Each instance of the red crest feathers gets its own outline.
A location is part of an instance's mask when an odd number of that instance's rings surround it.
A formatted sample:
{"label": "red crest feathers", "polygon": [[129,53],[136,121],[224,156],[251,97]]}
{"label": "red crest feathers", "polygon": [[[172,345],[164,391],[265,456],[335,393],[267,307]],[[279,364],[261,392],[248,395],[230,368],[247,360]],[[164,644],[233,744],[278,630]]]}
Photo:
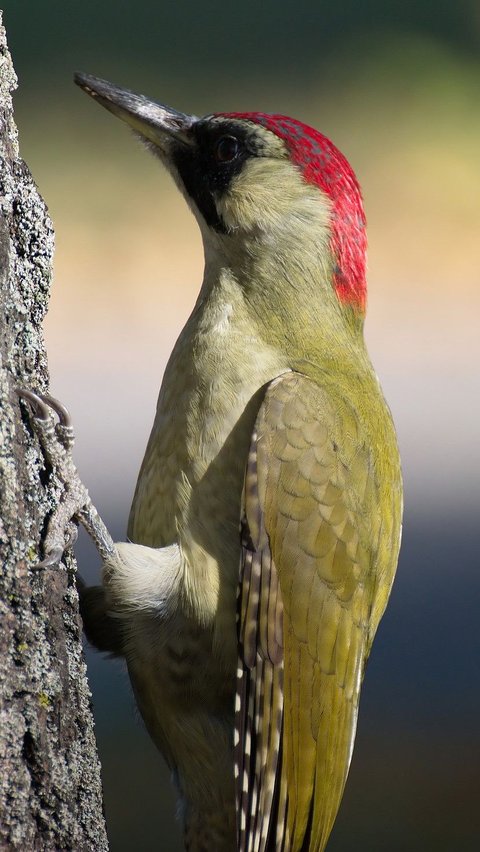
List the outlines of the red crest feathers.
{"label": "red crest feathers", "polygon": [[352,168],[346,158],[326,136],[299,121],[282,115],[255,112],[223,114],[228,118],[246,120],[264,127],[282,139],[290,153],[292,161],[297,165],[306,181],[319,187],[332,201],[332,249],[337,265],[334,276],[334,285],[339,298],[344,303],[356,305],[363,311],[365,307],[366,294],[366,223],[360,187]]}

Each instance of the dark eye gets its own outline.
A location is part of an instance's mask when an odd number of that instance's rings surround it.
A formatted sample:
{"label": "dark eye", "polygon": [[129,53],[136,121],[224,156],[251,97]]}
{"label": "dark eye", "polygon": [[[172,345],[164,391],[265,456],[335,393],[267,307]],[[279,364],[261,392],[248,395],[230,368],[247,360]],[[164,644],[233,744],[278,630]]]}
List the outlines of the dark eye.
{"label": "dark eye", "polygon": [[233,161],[238,156],[240,149],[239,141],[233,136],[228,135],[220,138],[216,143],[214,151],[216,160],[221,163],[227,163]]}

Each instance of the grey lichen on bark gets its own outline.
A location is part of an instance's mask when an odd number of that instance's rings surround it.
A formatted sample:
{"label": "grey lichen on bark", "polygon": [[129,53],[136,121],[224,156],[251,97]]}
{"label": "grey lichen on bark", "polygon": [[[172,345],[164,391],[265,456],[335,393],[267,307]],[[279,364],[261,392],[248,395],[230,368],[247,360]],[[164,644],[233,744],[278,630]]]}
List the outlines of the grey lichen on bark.
{"label": "grey lichen on bark", "polygon": [[41,323],[47,310],[52,269],[53,231],[46,207],[24,162],[20,159],[11,96],[17,85],[0,13],[0,359],[0,619],[0,848],[16,850],[107,850],[100,775],[82,646],[74,561],[70,557],[52,568],[36,569],[46,520],[60,497],[60,485],[46,463],[24,407],[18,403],[17,385],[42,392],[48,388],[48,370]]}

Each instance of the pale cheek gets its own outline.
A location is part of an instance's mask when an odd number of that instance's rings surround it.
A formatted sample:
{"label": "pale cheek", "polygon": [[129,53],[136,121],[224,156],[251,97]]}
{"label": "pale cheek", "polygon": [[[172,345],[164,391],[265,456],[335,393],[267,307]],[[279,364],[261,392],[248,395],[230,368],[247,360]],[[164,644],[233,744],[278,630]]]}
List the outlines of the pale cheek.
{"label": "pale cheek", "polygon": [[259,186],[245,191],[232,192],[227,199],[222,200],[218,205],[219,212],[227,226],[233,230],[239,229],[249,231],[255,229],[266,231],[277,229],[283,220],[290,215],[292,207],[292,199],[288,197],[279,198],[277,191],[272,193],[271,188]]}

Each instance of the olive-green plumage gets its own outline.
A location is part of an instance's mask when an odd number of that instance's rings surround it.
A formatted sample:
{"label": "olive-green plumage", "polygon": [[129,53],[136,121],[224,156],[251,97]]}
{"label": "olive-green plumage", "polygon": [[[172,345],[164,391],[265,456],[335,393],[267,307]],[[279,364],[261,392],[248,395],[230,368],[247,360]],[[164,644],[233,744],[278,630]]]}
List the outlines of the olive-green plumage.
{"label": "olive-green plumage", "polygon": [[[308,180],[287,140],[257,117],[211,116],[199,121],[89,77],[78,82],[104,105],[132,125],[169,168],[199,220],[205,247],[205,274],[197,304],[172,353],[161,388],[155,422],[139,477],[129,523],[130,544],[121,544],[103,572],[106,604],[123,626],[121,643],[140,709],[151,735],[174,772],[185,825],[185,845],[189,850],[323,852],[342,796],[353,746],[361,681],[375,632],[387,602],[397,562],[402,512],[401,476],[394,427],[364,346],[362,289],[340,267],[348,261],[351,276],[363,245],[361,203],[353,173],[330,142],[323,152],[318,180]],[[350,195],[357,207],[344,214]]]}
{"label": "olive-green plumage", "polygon": [[[264,576],[266,559],[272,563],[283,604],[284,675],[281,777],[286,787],[286,830],[292,849],[300,849],[308,826],[310,849],[323,850],[335,817],[346,778],[354,738],[361,679],[376,628],[387,601],[396,563],[400,521],[399,467],[396,452],[384,452],[385,447],[395,446],[391,421],[372,377],[336,376],[312,368],[309,376],[291,372],[270,385],[256,423],[256,470],[247,473],[245,493],[246,519],[254,549],[261,549],[258,516],[266,532],[262,570]],[[270,643],[260,636],[269,629],[261,621],[274,619],[268,607],[260,605],[255,625],[241,625],[248,636],[245,645],[261,644],[263,656],[268,660]],[[280,689],[272,700],[272,718],[283,704]],[[358,415],[364,410],[372,414],[364,420]]]}

